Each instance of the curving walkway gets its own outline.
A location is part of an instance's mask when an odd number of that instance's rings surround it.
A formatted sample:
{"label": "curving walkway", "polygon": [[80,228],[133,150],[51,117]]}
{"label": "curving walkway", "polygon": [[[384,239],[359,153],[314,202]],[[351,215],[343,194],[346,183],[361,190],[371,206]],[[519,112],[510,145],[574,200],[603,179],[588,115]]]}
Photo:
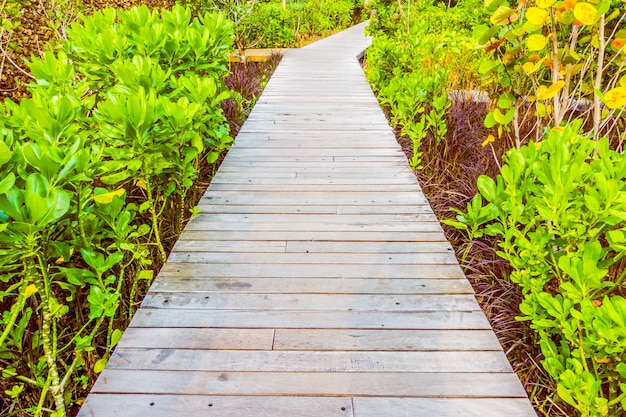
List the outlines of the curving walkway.
{"label": "curving walkway", "polygon": [[455,258],[355,58],[368,46],[363,24],[301,49],[287,52],[200,204],[201,214],[189,223],[78,416],[225,417],[449,417],[529,417],[536,416]]}

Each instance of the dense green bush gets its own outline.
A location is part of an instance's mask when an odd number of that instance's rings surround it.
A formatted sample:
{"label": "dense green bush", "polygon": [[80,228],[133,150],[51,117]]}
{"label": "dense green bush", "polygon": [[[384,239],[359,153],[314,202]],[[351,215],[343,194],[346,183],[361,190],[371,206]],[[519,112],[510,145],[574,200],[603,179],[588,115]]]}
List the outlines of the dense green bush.
{"label": "dense green bush", "polygon": [[499,248],[498,255],[510,263],[512,270],[510,279],[520,287],[523,295],[520,320],[530,321],[543,355],[542,365],[556,385],[558,396],[577,410],[581,416],[619,416],[626,406],[626,301],[624,294],[626,243],[626,160],[621,153],[610,150],[607,137],[597,141],[581,136],[578,132],[582,121],[576,121],[564,129],[552,129],[542,141],[509,151],[504,158],[501,174],[494,180],[486,176],[480,177],[478,183],[480,192],[456,220],[448,223],[467,231],[471,238],[480,238],[484,235],[496,236]]}
{"label": "dense green bush", "polygon": [[390,111],[391,123],[402,128],[402,134],[411,140],[413,149],[410,162],[413,169],[421,168],[421,145],[427,135],[432,135],[437,142],[444,140],[447,132],[446,112],[451,102],[447,94],[454,89],[468,89],[480,82],[477,69],[483,56],[482,51],[476,51],[465,12],[472,13],[474,2],[469,2],[458,6],[458,12],[452,13],[442,4],[417,3],[411,7],[400,8],[399,3],[380,0],[372,2],[370,6],[377,9],[368,30],[373,36],[372,46],[368,49],[366,59],[366,74],[381,104]]}
{"label": "dense green bush", "polygon": [[[17,104],[7,100],[0,114],[0,303],[2,309],[0,343],[1,387],[11,402],[8,413],[42,415],[45,410],[53,410],[52,415],[61,417],[101,371],[136,305],[136,293],[142,281],[153,278],[152,259],[165,259],[164,227],[169,226],[168,235],[175,235],[186,217],[186,196],[198,174],[200,158],[215,160],[220,152],[229,146],[228,128],[219,105],[228,95],[222,80],[227,71],[227,55],[232,43],[232,24],[220,15],[206,14],[192,21],[190,11],[181,7],[151,12],[144,6],[121,13],[109,8],[82,19],[68,30],[69,39],[61,50],[45,53],[41,59],[33,59],[30,68],[38,82],[30,87],[32,97]],[[171,219],[171,225],[163,224],[163,218]]]}
{"label": "dense green bush", "polygon": [[365,19],[361,0],[327,0],[317,1],[313,0],[287,1],[284,8],[282,0],[268,0],[264,1],[250,0],[184,0],[184,4],[188,5],[200,13],[207,11],[224,11],[235,23],[235,41],[238,49],[255,48],[282,48],[297,47],[319,38],[344,29]]}

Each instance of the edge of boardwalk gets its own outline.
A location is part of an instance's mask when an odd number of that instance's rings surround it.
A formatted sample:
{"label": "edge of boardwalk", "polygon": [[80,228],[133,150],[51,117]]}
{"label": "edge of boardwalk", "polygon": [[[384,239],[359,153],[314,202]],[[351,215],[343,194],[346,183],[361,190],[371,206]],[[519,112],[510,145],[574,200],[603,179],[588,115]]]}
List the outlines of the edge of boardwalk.
{"label": "edge of boardwalk", "polygon": [[82,408],[78,416],[204,416],[397,417],[420,416],[530,417],[535,415],[522,386],[510,366],[473,293],[370,88],[356,58],[368,45],[363,24],[303,48],[287,51],[199,205],[201,213],[189,223]]}

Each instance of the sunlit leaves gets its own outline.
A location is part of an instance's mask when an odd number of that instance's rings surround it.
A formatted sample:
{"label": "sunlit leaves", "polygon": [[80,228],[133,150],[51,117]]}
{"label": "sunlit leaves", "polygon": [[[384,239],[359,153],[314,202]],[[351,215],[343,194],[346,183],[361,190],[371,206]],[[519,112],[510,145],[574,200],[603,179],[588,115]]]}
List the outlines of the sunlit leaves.
{"label": "sunlit leaves", "polygon": [[580,22],[585,25],[590,25],[594,24],[596,19],[597,13],[597,9],[593,5],[589,3],[580,2],[575,5],[573,10],[575,18]]}
{"label": "sunlit leaves", "polygon": [[527,9],[525,17],[532,24],[540,27],[544,25],[547,20],[549,15],[548,11],[537,7],[531,7]]}
{"label": "sunlit leaves", "polygon": [[536,93],[536,98],[539,100],[545,100],[553,98],[564,86],[564,81],[560,80],[555,83],[549,86],[542,85],[537,88]]}
{"label": "sunlit leaves", "polygon": [[510,8],[505,6],[500,6],[495,13],[491,16],[490,20],[492,24],[497,25],[505,25],[518,20],[518,15],[516,10]]}
{"label": "sunlit leaves", "polygon": [[604,101],[607,107],[611,109],[614,109],[622,107],[626,105],[626,87],[617,87],[607,91],[604,95]]}
{"label": "sunlit leaves", "polygon": [[539,51],[545,48],[548,43],[548,38],[540,34],[534,34],[529,36],[526,42],[527,46],[530,51]]}

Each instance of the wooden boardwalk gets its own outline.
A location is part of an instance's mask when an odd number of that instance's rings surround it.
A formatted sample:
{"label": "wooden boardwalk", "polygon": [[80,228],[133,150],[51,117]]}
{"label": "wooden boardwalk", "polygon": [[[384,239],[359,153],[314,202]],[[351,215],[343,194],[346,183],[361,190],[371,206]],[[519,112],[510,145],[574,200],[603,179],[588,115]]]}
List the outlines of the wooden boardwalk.
{"label": "wooden boardwalk", "polygon": [[189,223],[78,416],[223,417],[449,417],[527,417],[536,416],[455,258],[355,58],[368,45],[361,25],[299,50],[288,51],[200,203],[201,214]]}

